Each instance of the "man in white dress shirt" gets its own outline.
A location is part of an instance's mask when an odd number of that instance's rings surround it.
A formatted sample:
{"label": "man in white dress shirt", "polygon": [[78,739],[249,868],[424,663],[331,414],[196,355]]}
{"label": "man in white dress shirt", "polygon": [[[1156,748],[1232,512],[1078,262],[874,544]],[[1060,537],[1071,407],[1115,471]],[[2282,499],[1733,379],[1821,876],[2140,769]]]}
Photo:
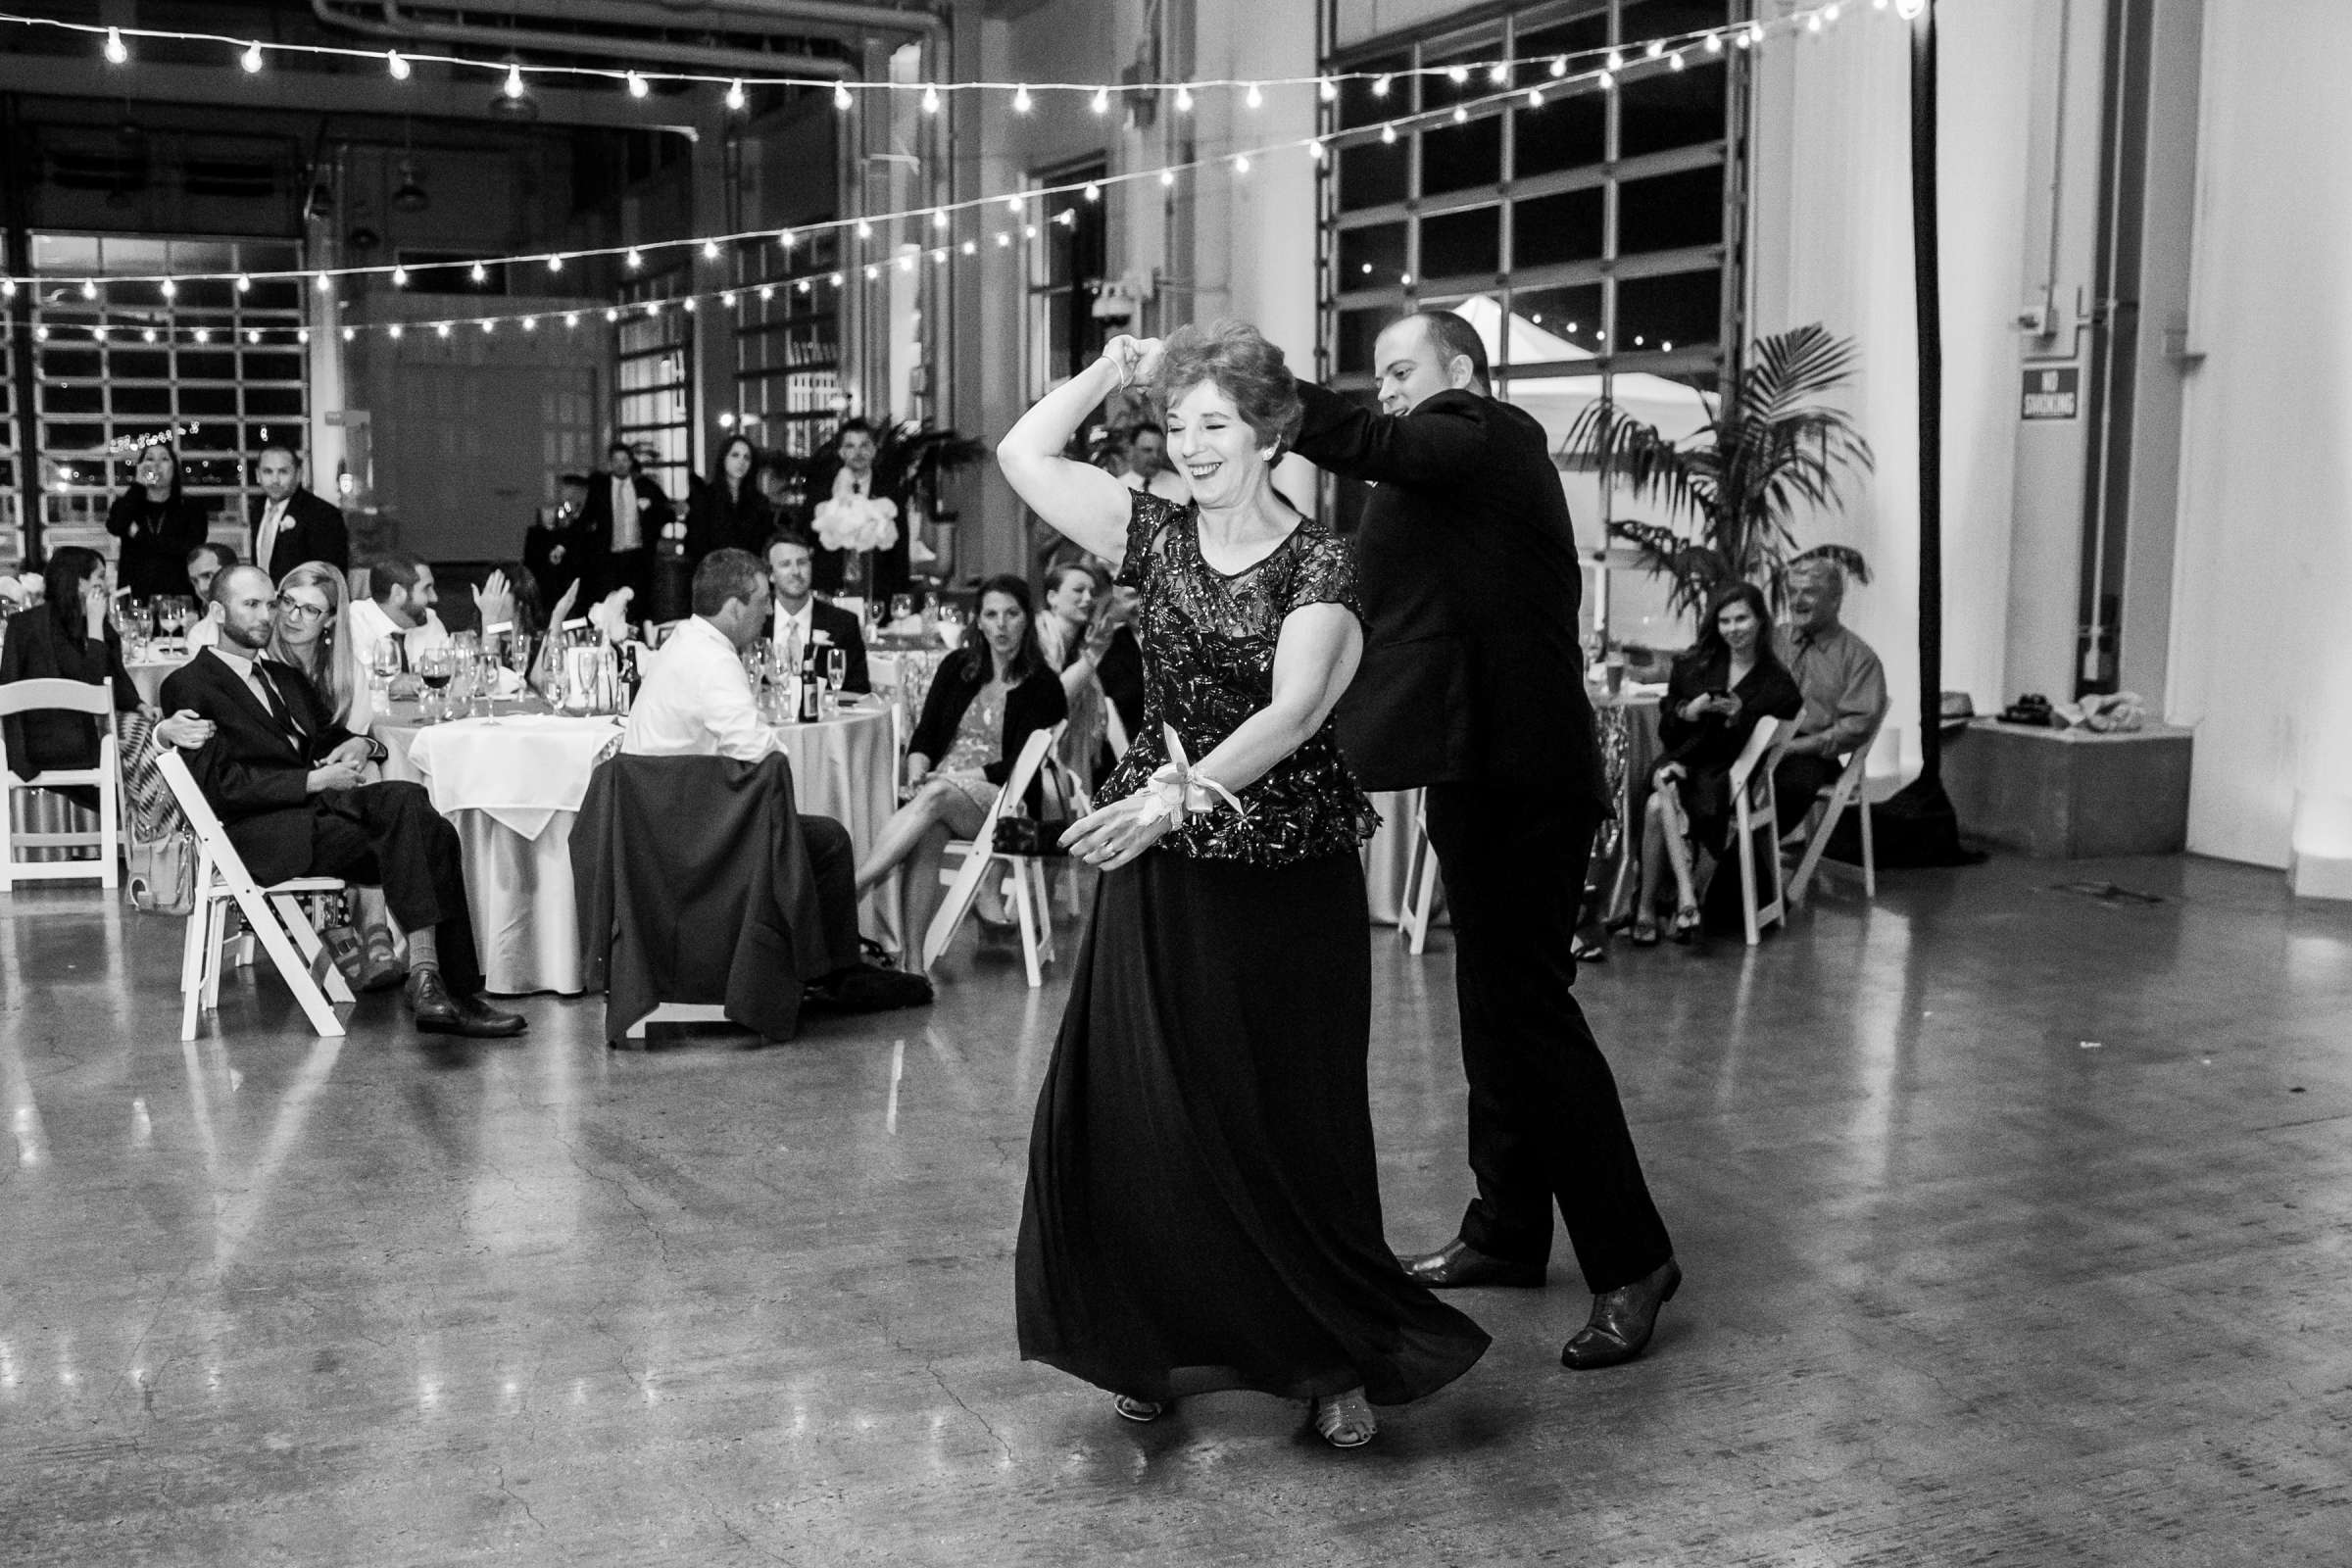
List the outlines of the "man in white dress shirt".
{"label": "man in white dress shirt", "polygon": [[185,639],[190,653],[219,644],[222,610],[211,597],[211,587],[218,574],[239,564],[234,550],[227,546],[209,541],[190,550],[187,560],[188,575],[198,603],[203,609],[203,615],[187,628]]}
{"label": "man in white dress shirt", "polygon": [[[692,592],[693,614],[680,623],[651,660],[626,722],[622,751],[637,756],[720,756],[751,762],[782,748],[775,731],[760,719],[741,659],[742,651],[768,631],[773,609],[767,576],[760,562],[746,551],[729,548],[711,552],[696,568]],[[800,822],[829,946],[837,953],[856,952],[858,946],[855,851],[846,827],[832,818],[802,813]],[[931,1000],[927,981],[860,963],[811,984],[812,997],[858,1008],[910,1005]]]}
{"label": "man in white dress shirt", "polygon": [[1128,434],[1126,466],[1119,478],[1129,489],[1141,489],[1180,505],[1191,500],[1189,481],[1166,463],[1165,430],[1155,421],[1144,419],[1131,426]]}

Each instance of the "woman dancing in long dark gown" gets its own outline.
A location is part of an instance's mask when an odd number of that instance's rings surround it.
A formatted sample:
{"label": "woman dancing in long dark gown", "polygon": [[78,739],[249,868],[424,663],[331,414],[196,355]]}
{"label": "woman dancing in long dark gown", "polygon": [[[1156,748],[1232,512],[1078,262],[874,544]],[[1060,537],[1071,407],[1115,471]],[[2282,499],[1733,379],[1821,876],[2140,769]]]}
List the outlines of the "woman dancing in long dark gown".
{"label": "woman dancing in long dark gown", "polygon": [[[1099,363],[1039,402],[998,447],[1004,472],[1030,507],[1083,549],[1120,564],[1119,582],[1135,586],[1147,686],[1145,719],[1128,753],[1064,843],[1103,871],[1059,1038],[1037,1106],[1016,1265],[1020,1351],[1113,1392],[1126,1418],[1152,1420],[1177,1396],[1239,1388],[1308,1400],[1316,1431],[1335,1447],[1360,1447],[1377,1430],[1369,1404],[1400,1404],[1435,1391],[1472,1365],[1490,1342],[1476,1324],[1407,1279],[1384,1243],[1368,1098],[1369,941],[1359,846],[1377,820],[1339,754],[1328,719],[1362,652],[1349,551],[1273,491],[1270,469],[1300,413],[1281,352],[1246,323],[1222,322],[1157,343],[1116,338]],[[1072,430],[1115,388],[1153,378],[1195,503],[1180,506],[1061,456]]]}

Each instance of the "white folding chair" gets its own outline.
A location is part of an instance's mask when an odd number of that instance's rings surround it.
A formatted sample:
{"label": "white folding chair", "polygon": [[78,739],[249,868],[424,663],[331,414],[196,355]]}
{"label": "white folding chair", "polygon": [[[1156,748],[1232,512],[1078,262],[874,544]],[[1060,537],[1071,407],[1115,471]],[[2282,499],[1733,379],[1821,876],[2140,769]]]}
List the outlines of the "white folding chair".
{"label": "white folding chair", "polygon": [[302,901],[342,893],[346,884],[333,877],[294,878],[262,889],[254,880],[212,808],[199,791],[182,759],[167,750],[157,764],[198,842],[195,898],[183,940],[181,1040],[195,1039],[199,1007],[217,1008],[228,906],[233,903],[319,1036],[342,1036],[346,1030],[331,1005],[354,1001],[349,985],[324,949]]}
{"label": "white folding chair", "polygon": [[[1768,715],[1760,719],[1729,775],[1734,808],[1745,941],[1751,948],[1759,943],[1762,927],[1787,921],[1787,908],[1778,845],[1777,796],[1773,776],[1783,741],[1781,720]],[[1761,872],[1772,884],[1769,901],[1760,897],[1757,835],[1760,829],[1766,836]]]}
{"label": "white folding chair", "polygon": [[960,864],[951,872],[944,864],[939,875],[949,891],[923,938],[920,962],[927,971],[947,950],[972,906],[990,869],[1001,865],[1005,873],[1004,892],[1014,910],[1021,937],[1028,981],[1032,988],[1042,985],[1042,963],[1054,957],[1043,857],[1008,855],[994,848],[996,823],[1023,799],[1051,749],[1058,743],[1065,725],[1032,731],[972,841],[949,843],[948,853],[960,857]]}
{"label": "white folding chair", "polygon": [[1796,867],[1788,884],[1787,897],[1791,908],[1802,909],[1811,879],[1823,863],[1826,847],[1843,811],[1851,805],[1857,807],[1861,853],[1860,870],[1866,897],[1875,900],[1875,850],[1873,824],[1866,789],[1868,760],[1880,731],[1876,725],[1849,756],[1836,782],[1820,790]]}
{"label": "white folding chair", "polygon": [[[112,689],[110,685],[58,678],[15,681],[0,687],[0,718],[39,711],[65,711],[91,715],[101,722],[100,754],[95,767],[80,769],[43,769],[33,784],[17,777],[7,759],[4,732],[0,732],[0,893],[11,891],[15,882],[96,878],[103,889],[118,888],[122,848],[121,785]],[[19,793],[54,787],[96,787],[100,798],[96,830],[45,831],[28,827],[21,832],[14,824]],[[97,859],[23,860],[20,852],[93,847],[99,849]]]}
{"label": "white folding chair", "polygon": [[1427,824],[1425,789],[1409,792],[1408,844],[1405,874],[1398,895],[1397,930],[1412,956],[1424,954],[1438,880],[1438,865]]}

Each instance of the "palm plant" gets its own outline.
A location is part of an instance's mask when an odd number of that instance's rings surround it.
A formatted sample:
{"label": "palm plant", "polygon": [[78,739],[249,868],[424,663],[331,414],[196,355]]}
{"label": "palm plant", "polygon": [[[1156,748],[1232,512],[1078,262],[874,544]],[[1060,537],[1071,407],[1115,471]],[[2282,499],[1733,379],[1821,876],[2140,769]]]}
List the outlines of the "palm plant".
{"label": "palm plant", "polygon": [[[1653,424],[1624,415],[1604,398],[1581,414],[1566,438],[1565,453],[1624,481],[1632,493],[1696,524],[1690,532],[1660,522],[1611,521],[1610,535],[1635,547],[1647,570],[1672,579],[1671,603],[1697,614],[1718,587],[1744,579],[1762,587],[1777,612],[1797,542],[1789,526],[1800,509],[1836,505],[1844,479],[1873,468],[1873,451],[1847,413],[1810,401],[1847,381],[1856,361],[1856,345],[1815,322],[1756,341],[1745,368],[1720,403],[1708,428],[1682,442],[1668,440]],[[1842,546],[1820,546],[1804,554],[1837,558],[1859,581],[1869,580],[1862,555]]]}

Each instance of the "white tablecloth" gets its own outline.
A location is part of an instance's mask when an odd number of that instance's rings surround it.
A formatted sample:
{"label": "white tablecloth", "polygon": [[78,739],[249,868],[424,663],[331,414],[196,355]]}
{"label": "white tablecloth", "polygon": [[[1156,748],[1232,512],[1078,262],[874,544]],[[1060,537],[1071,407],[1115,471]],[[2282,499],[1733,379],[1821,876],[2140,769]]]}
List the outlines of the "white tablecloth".
{"label": "white tablecloth", "polygon": [[[618,729],[616,720],[516,715],[487,726],[477,719],[418,728],[415,705],[403,703],[371,731],[388,748],[383,776],[422,783],[459,833],[467,874],[468,897],[487,990],[507,996],[547,990],[572,996],[584,989],[578,958],[577,900],[570,865],[568,838],[593,766]],[[800,810],[842,820],[861,858],[895,807],[895,760],[887,708],[856,707],[821,721],[778,727],[782,748],[791,760]],[[860,912],[869,933],[889,934],[888,911],[870,898]]]}
{"label": "white tablecloth", "polygon": [[142,701],[150,705],[160,705],[162,684],[167,677],[187,662],[187,655],[164,658],[148,657],[125,661],[125,668],[140,693]]}

